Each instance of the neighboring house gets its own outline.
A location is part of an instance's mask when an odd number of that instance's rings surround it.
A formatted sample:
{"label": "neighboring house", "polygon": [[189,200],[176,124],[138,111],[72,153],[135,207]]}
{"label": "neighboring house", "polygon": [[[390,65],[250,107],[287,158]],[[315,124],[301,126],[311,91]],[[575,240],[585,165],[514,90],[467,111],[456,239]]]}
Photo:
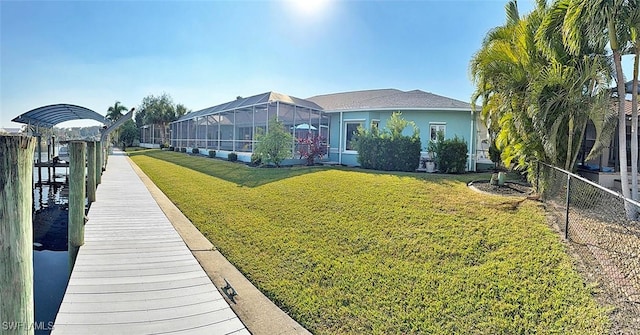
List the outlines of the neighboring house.
{"label": "neighboring house", "polygon": [[[186,114],[170,125],[171,145],[175,147],[198,148],[205,154],[210,150],[215,150],[218,157],[226,157],[229,152],[237,152],[239,160],[249,161],[255,142],[255,133],[261,129],[267,131],[268,118],[277,117],[295,137],[301,133],[319,135],[327,139],[328,155],[325,160],[352,166],[358,165],[356,152],[351,146],[351,141],[358,126],[383,128],[393,112],[400,111],[404,119],[415,122],[420,130],[423,154],[427,154],[426,149],[429,141],[434,140],[438,131],[442,131],[447,139],[457,136],[467,142],[469,155],[467,169],[473,171],[494,166],[488,158],[487,146],[481,144],[487,137],[486,129],[468,103],[418,90],[404,91],[393,89],[380,89],[319,95],[305,100],[274,92],[269,92],[246,98],[241,98],[219,105]],[[294,139],[292,146],[295,159],[296,145]],[[411,135],[413,129],[405,129],[406,134]]]}
{"label": "neighboring house", "polygon": [[[619,145],[618,130],[618,126],[615,128],[608,146],[604,147],[600,154],[590,160],[585,159],[595,144],[596,136],[596,129],[593,122],[589,121],[584,134],[582,147],[578,157],[578,173],[588,179],[598,183],[603,186],[617,191],[621,191],[620,178]],[[640,128],[635,132],[631,132],[631,124],[632,106],[631,101],[625,100],[626,126],[627,167],[631,165],[631,138],[632,134],[636,134],[640,141]],[[612,111],[608,117],[612,117],[617,126],[617,103],[613,103],[612,107]]]}
{"label": "neighboring house", "polygon": [[[456,136],[467,142],[469,155],[467,167],[468,171],[475,171],[478,164],[481,169],[492,167],[492,163],[488,158],[488,152],[484,152],[479,145],[486,138],[486,128],[479,119],[472,111],[469,103],[418,90],[404,91],[393,89],[380,89],[319,95],[307,99],[322,107],[325,112],[330,116],[330,139],[329,160],[348,165],[358,165],[357,158],[357,153],[350,144],[354,134],[358,127],[373,128],[386,128],[386,123],[393,112],[400,111],[404,119],[415,122],[420,130],[423,154],[426,155],[428,143],[436,139],[437,132],[442,131],[447,140]],[[411,136],[413,129],[406,128],[404,133]]]}
{"label": "neighboring house", "polygon": [[6,134],[15,135],[23,133],[21,128],[0,128],[0,134]]}

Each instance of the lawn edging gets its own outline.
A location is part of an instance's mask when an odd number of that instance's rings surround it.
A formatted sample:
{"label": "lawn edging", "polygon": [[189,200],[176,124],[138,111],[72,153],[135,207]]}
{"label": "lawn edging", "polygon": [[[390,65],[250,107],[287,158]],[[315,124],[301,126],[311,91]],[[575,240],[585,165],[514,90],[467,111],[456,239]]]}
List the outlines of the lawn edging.
{"label": "lawn edging", "polygon": [[[217,250],[214,246],[149,178],[128,156],[127,158],[134,170],[141,179],[155,200],[213,283],[243,323],[254,335],[285,334],[312,334],[279,308],[260,291]],[[232,302],[222,289],[226,284],[225,279],[229,282],[238,293]]]}

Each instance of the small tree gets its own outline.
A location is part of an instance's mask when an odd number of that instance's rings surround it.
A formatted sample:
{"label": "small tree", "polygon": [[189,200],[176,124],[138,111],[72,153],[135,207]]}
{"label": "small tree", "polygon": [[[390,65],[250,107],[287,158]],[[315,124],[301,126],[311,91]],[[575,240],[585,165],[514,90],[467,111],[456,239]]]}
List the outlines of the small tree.
{"label": "small tree", "polygon": [[[138,130],[133,120],[127,120],[120,128],[119,141],[124,144],[124,146],[132,146],[134,141],[138,136]],[[125,149],[123,146],[123,151]]]}
{"label": "small tree", "polygon": [[292,150],[293,136],[285,130],[283,123],[273,118],[269,120],[268,130],[266,134],[260,133],[256,134],[256,139],[258,142],[255,148],[254,153],[258,155],[263,162],[272,163],[279,167],[281,162],[285,159],[292,157]]}
{"label": "small tree", "polygon": [[299,144],[299,148],[298,152],[302,160],[302,158],[306,159],[308,167],[315,164],[315,160],[323,157],[327,153],[327,149],[324,143],[324,139],[319,135],[314,135],[310,133],[305,137],[296,139],[297,143]]}

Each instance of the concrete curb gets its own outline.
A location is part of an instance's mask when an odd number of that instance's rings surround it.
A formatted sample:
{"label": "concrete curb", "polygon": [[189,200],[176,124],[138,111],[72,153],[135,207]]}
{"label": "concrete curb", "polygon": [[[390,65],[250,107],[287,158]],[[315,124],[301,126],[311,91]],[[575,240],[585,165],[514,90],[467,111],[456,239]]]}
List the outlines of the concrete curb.
{"label": "concrete curb", "polygon": [[[290,334],[312,334],[280,309],[261,292],[233,266],[189,220],[131,159],[127,157],[134,170],[141,179],[169,220],[173,225],[209,277],[250,332],[255,335]],[[225,291],[220,289],[226,285],[225,278],[238,293],[234,298],[234,302],[230,300]]]}

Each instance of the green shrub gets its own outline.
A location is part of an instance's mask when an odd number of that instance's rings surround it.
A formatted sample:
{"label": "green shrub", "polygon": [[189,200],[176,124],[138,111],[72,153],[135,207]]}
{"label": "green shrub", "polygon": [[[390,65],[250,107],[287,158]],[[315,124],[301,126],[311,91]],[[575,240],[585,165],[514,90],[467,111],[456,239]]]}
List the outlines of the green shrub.
{"label": "green shrub", "polygon": [[251,157],[251,165],[254,166],[259,166],[262,164],[262,160],[260,155],[256,153],[253,153]]}
{"label": "green shrub", "polygon": [[183,147],[181,149],[180,147],[180,152],[185,153],[187,152],[187,148]]}
{"label": "green shrub", "polygon": [[213,158],[217,157],[216,156],[216,151],[214,150],[209,150],[208,155],[208,157]]}
{"label": "green shrub", "polygon": [[257,133],[256,138],[257,142],[254,152],[260,155],[263,161],[274,163],[278,168],[284,159],[292,157],[292,148],[293,136],[285,130],[283,123],[273,118],[269,120],[268,130],[269,129],[267,134]]}
{"label": "green shrub", "polygon": [[445,173],[462,173],[466,171],[467,157],[467,144],[464,140],[457,137],[457,135],[452,139],[446,139],[445,141],[443,134],[439,132],[437,141],[429,143],[429,151],[434,152],[434,160],[439,171]]}
{"label": "green shrub", "polygon": [[173,146],[169,146],[168,149],[170,151],[174,151],[175,148]]}
{"label": "green shrub", "polygon": [[[387,124],[390,126],[390,132],[385,129],[381,131],[376,130],[372,131],[368,131],[362,128],[359,129],[354,145],[358,153],[358,161],[363,168],[390,171],[414,171],[419,164],[420,157],[421,143],[418,130],[414,123],[401,119],[401,112],[395,112],[391,117]],[[402,135],[402,130],[409,125],[413,125],[414,131],[413,136],[408,136]]]}
{"label": "green shrub", "polygon": [[180,152],[180,148],[179,147],[175,147],[174,149],[175,150],[173,151]]}
{"label": "green shrub", "polygon": [[236,153],[232,152],[230,153],[229,153],[227,158],[229,162],[230,161],[233,162],[237,161],[238,157]]}
{"label": "green shrub", "polygon": [[199,149],[197,148],[192,148],[192,153],[195,154],[199,154]]}

